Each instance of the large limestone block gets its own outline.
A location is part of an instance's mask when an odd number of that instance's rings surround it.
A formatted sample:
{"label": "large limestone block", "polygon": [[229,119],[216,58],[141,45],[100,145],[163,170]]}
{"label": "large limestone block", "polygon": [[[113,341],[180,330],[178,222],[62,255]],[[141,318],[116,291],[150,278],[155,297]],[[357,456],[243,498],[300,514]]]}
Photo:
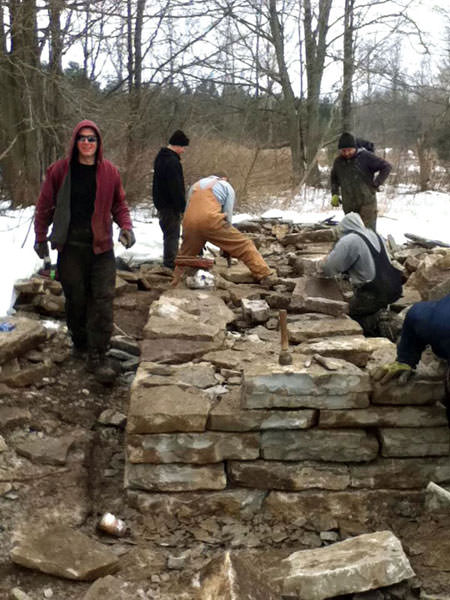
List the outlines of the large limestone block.
{"label": "large limestone block", "polygon": [[279,595],[271,587],[265,576],[255,568],[254,564],[243,558],[226,551],[224,555],[213,560],[204,567],[199,574],[198,581],[199,592],[197,596],[198,600],[236,600],[240,599],[251,600],[279,600]]}
{"label": "large limestone block", "polygon": [[305,526],[316,531],[321,531],[346,527],[353,525],[355,529],[362,532],[367,531],[377,518],[387,516],[391,519],[393,514],[398,514],[399,507],[408,505],[411,511],[421,512],[423,508],[423,491],[403,491],[392,489],[388,490],[315,491],[288,492],[280,491],[270,491],[264,503],[264,511],[278,520],[288,524],[295,522],[297,526]]}
{"label": "large limestone block", "polygon": [[330,242],[330,244],[337,239],[335,229],[330,228],[322,229],[306,229],[302,231],[288,234],[284,236],[282,241],[283,245],[299,245],[308,243],[308,246],[314,243]]}
{"label": "large limestone block", "polygon": [[352,429],[344,430],[319,430],[313,429],[302,431],[266,431],[261,434],[261,456],[267,460],[283,460],[287,461],[310,460],[317,460],[335,462],[366,462],[374,460],[378,453],[379,445],[375,436],[364,431]]}
{"label": "large limestone block", "polygon": [[[450,461],[446,458],[380,458],[370,464],[364,465],[350,465],[351,481],[351,487],[355,488],[378,489],[423,489],[431,481],[441,483],[450,481]],[[412,445],[415,440],[411,440]]]}
{"label": "large limestone block", "polygon": [[125,487],[132,489],[140,489],[155,492],[179,492],[201,490],[223,490],[226,486],[226,479],[223,462],[216,464],[203,466],[174,464],[161,465],[141,464],[127,464],[125,476]]}
{"label": "large limestone block", "polygon": [[387,457],[411,457],[434,456],[448,456],[450,448],[450,432],[448,426],[443,427],[435,427],[405,428],[401,429],[391,428],[382,428],[378,431],[381,444],[381,455]]}
{"label": "large limestone block", "polygon": [[321,428],[371,427],[435,427],[447,425],[447,419],[445,409],[442,405],[434,405],[436,406],[418,407],[407,406],[401,407],[373,406],[366,409],[340,410],[321,410],[318,425]]}
{"label": "large limestone block", "polygon": [[149,313],[149,319],[144,329],[144,338],[148,339],[159,338],[170,338],[199,341],[213,341],[224,329],[227,323],[234,319],[234,314],[217,295],[210,291],[176,289],[165,293],[155,302],[151,306]]}
{"label": "large limestone block", "polygon": [[283,430],[296,429],[306,429],[312,427],[316,422],[317,416],[317,411],[305,409],[301,410],[242,410],[240,405],[241,403],[241,390],[235,390],[223,396],[215,407],[211,410],[208,418],[207,429],[221,431],[249,431],[275,429]]}
{"label": "large limestone block", "polygon": [[209,352],[203,356],[204,360],[210,362],[218,368],[221,368],[235,370],[239,370],[244,367],[253,363],[257,356],[256,352],[248,351],[237,351],[229,349],[223,349],[225,350],[220,350]]}
{"label": "large limestone block", "polygon": [[128,460],[133,463],[186,463],[201,464],[216,463],[225,460],[253,460],[259,457],[259,435],[255,433],[230,433],[207,432],[191,434],[185,433],[176,434],[144,435],[129,435],[127,442],[127,450]]}
{"label": "large limestone block", "polygon": [[[419,292],[423,300],[429,300],[434,288],[447,281],[450,280],[450,249],[440,248],[431,253],[427,253],[418,265],[417,269],[410,277],[408,281],[408,285],[416,288]],[[438,299],[436,293],[432,298]]]}
{"label": "large limestone block", "polygon": [[164,364],[169,363],[184,363],[203,356],[209,352],[221,349],[223,347],[225,338],[224,333],[220,333],[214,341],[202,341],[186,339],[168,338],[145,340],[141,341],[141,361],[152,362],[156,362]]}
{"label": "large limestone block", "polygon": [[244,366],[243,375],[242,398],[242,408],[247,409],[272,408],[327,408],[331,409],[356,408],[364,408],[368,406],[368,392],[371,390],[369,376],[353,364],[336,359],[336,370],[330,371],[314,361],[307,368],[309,357],[298,354],[293,354],[293,364],[288,366],[280,366],[276,358],[262,359],[248,366]]}
{"label": "large limestone block", "polygon": [[10,556],[13,562],[22,566],[57,576],[75,580],[90,581],[114,572],[118,567],[118,557],[103,545],[78,531],[65,526],[58,526],[42,530],[38,528],[30,537],[23,538],[11,551]]}
{"label": "large limestone block", "polygon": [[398,539],[389,530],[361,535],[323,548],[296,552],[282,561],[280,572],[274,579],[282,582],[282,593],[305,600],[321,600],[347,594],[356,593],[392,585],[415,575]]}
{"label": "large limestone block", "polygon": [[[361,326],[354,320],[346,317],[347,318],[337,318],[333,319],[329,318],[319,319],[300,319],[288,324],[288,333],[290,342],[299,343],[305,342],[312,339],[336,336],[342,336],[346,335],[353,336],[361,334],[362,330]],[[307,317],[307,314],[301,316]]]}
{"label": "large limestone block", "polygon": [[160,517],[190,517],[220,515],[225,515],[246,517],[258,514],[261,510],[266,492],[253,489],[224,489],[226,490],[203,492],[186,492],[167,494],[152,493],[130,490],[128,494],[129,505],[143,513],[149,513],[155,518]]}
{"label": "large limestone block", "polygon": [[371,399],[373,404],[386,405],[425,405],[432,404],[443,399],[444,393],[444,386],[443,381],[424,380],[413,377],[409,382],[404,385],[399,385],[397,381],[392,381],[383,385],[374,381]]}
{"label": "large limestone block", "polygon": [[301,490],[314,489],[343,490],[350,486],[350,474],[349,467],[333,464],[298,462],[293,463],[259,460],[249,462],[231,461],[228,465],[228,473],[232,483],[243,487],[270,490],[300,491]]}
{"label": "large limestone block", "polygon": [[306,342],[299,345],[296,350],[304,354],[317,354],[327,357],[339,358],[354,364],[359,367],[365,367],[369,359],[371,352],[371,345],[367,338],[361,335],[338,335],[326,338],[318,341]]}
{"label": "large limestone block", "polygon": [[45,340],[47,336],[45,328],[40,321],[35,320],[22,317],[9,317],[0,319],[1,324],[6,321],[11,323],[16,326],[13,330],[5,332],[0,332],[0,365],[16,357],[24,354],[28,351],[34,348]]}
{"label": "large limestone block", "polygon": [[131,394],[127,425],[127,432],[132,433],[163,433],[201,431],[205,431],[211,401],[202,391],[190,389],[184,390],[176,386],[145,387],[141,386],[133,389]]}
{"label": "large limestone block", "polygon": [[139,386],[146,387],[150,387],[164,385],[176,385],[182,388],[195,387],[203,389],[213,386],[217,384],[214,367],[208,363],[194,363],[190,362],[182,365],[162,365],[158,363],[148,362],[141,362],[137,373],[132,385],[132,390]]}

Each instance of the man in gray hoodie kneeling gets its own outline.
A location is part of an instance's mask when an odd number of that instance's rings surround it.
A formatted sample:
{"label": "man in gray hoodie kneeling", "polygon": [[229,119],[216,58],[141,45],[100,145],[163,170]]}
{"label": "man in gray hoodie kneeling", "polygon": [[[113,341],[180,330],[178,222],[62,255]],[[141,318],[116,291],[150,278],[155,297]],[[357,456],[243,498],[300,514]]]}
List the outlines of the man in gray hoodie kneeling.
{"label": "man in gray hoodie kneeling", "polygon": [[361,325],[365,334],[369,336],[379,335],[378,327],[379,313],[389,305],[397,300],[402,295],[402,273],[391,264],[382,238],[374,231],[365,227],[360,215],[354,212],[350,212],[343,218],[338,227],[341,236],[333,249],[325,260],[319,266],[320,274],[326,277],[331,277],[340,274],[347,274],[353,289],[354,294],[350,302],[350,316]]}

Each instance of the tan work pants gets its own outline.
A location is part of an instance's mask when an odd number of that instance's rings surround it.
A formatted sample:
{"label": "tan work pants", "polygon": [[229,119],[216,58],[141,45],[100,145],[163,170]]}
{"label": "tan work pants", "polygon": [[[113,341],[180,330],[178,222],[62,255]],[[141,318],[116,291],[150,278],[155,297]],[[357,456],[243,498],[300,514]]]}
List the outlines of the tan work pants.
{"label": "tan work pants", "polygon": [[243,261],[256,279],[260,280],[272,273],[272,271],[256,248],[253,242],[225,220],[225,215],[221,211],[221,207],[213,193],[211,188],[202,189],[194,187],[183,221],[183,241],[178,255],[196,256],[208,240],[232,256]]}

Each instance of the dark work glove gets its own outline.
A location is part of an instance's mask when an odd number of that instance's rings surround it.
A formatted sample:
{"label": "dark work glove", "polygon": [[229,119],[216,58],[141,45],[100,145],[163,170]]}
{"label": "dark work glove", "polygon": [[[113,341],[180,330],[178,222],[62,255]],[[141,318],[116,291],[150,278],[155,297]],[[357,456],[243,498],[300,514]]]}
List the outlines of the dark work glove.
{"label": "dark work glove", "polygon": [[126,249],[130,248],[135,244],[136,240],[134,233],[132,229],[120,229],[119,241]]}
{"label": "dark work glove", "polygon": [[49,256],[49,250],[48,243],[47,241],[43,242],[40,242],[36,241],[34,245],[34,250],[39,257],[39,258],[43,259],[48,256]]}

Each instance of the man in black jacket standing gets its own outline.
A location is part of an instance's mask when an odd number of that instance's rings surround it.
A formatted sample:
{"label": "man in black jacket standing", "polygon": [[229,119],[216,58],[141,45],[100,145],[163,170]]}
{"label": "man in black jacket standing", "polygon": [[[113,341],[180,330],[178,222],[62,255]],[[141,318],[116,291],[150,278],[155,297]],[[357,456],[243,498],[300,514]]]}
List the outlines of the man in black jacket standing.
{"label": "man in black jacket standing", "polygon": [[[365,226],[375,231],[376,227],[377,207],[376,192],[388,177],[392,167],[388,162],[363,147],[357,147],[357,141],[352,134],[345,132],[339,138],[338,147],[339,153],[334,162],[331,172],[331,190],[332,198],[331,203],[333,207],[338,207],[341,202],[345,214],[352,212],[356,212],[360,214]],[[342,197],[341,201],[339,191]]]}
{"label": "man in black jacket standing", "polygon": [[154,161],[153,192],[153,203],[158,212],[160,226],[163,233],[163,265],[173,270],[175,266],[175,259],[178,249],[181,221],[186,206],[185,195],[185,187],[181,157],[189,143],[187,136],[180,130],[176,130],[170,138],[168,146],[161,148]]}

